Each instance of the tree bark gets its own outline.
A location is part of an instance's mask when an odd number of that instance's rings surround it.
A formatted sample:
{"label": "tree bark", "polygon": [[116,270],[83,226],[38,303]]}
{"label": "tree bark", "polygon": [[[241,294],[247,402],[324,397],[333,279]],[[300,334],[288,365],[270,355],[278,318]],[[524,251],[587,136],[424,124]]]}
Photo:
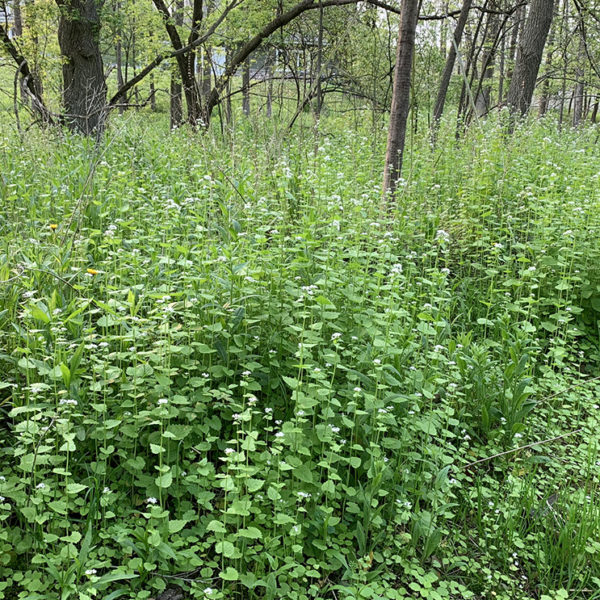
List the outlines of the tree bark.
{"label": "tree bark", "polygon": [[400,21],[398,38],[391,111],[384,171],[383,188],[384,196],[392,196],[396,190],[398,180],[401,175],[407,121],[410,105],[411,76],[415,41],[415,34],[419,9],[420,0],[403,0]]}
{"label": "tree bark", "polygon": [[323,10],[322,2],[320,2],[319,14],[318,37],[317,66],[316,64],[316,91],[315,114],[315,118],[319,120],[321,112],[323,99],[322,86],[321,82],[322,72],[323,46],[323,35],[324,31],[323,18],[324,11]]}
{"label": "tree bark", "polygon": [[[481,65],[482,72],[478,91],[476,95],[476,104],[479,116],[485,116],[489,111],[492,104],[492,100],[491,96],[494,73],[494,65],[496,54],[500,23],[499,15],[491,12],[488,16],[488,23],[485,44],[482,54]],[[493,2],[491,9],[496,9],[497,5]]]}
{"label": "tree bark", "polygon": [[525,115],[530,107],[543,54],[544,49],[552,20],[555,0],[532,0],[528,16],[524,28],[518,51],[515,67],[508,91],[507,102],[510,111],[514,114]]}
{"label": "tree bark", "polygon": [[[539,107],[539,117],[544,116],[548,110],[550,97],[550,80],[548,76],[544,80],[542,87],[542,92]],[[554,50],[553,45],[556,31],[556,21],[553,20],[553,23],[550,30],[548,40],[549,51],[548,51],[545,64],[545,69],[548,74],[550,73],[554,56]]]}
{"label": "tree bark", "polygon": [[250,117],[250,61],[248,57],[244,63],[243,67],[242,80],[243,107],[243,113],[246,117]]}
{"label": "tree bark", "polygon": [[[184,69],[185,67],[185,73],[175,71],[175,68],[171,69],[170,86],[170,128],[173,129],[180,127],[183,122],[183,107],[182,80],[187,73],[187,60]],[[183,14],[184,4],[183,0],[177,0],[174,8],[173,21],[175,26],[181,26],[183,23]]]}
{"label": "tree bark", "polygon": [[584,23],[580,21],[578,30],[579,36],[579,43],[577,61],[577,65],[575,71],[575,75],[576,83],[574,92],[573,111],[573,127],[577,127],[581,124],[583,117],[584,94],[585,89],[583,63],[585,56],[584,39],[582,29]]}
{"label": "tree bark", "polygon": [[61,10],[58,32],[59,45],[63,59],[63,100],[66,124],[73,130],[88,135],[94,132],[101,133],[106,119],[106,99],[107,89],[104,77],[104,70],[100,47],[100,20],[96,0],[56,0]]}

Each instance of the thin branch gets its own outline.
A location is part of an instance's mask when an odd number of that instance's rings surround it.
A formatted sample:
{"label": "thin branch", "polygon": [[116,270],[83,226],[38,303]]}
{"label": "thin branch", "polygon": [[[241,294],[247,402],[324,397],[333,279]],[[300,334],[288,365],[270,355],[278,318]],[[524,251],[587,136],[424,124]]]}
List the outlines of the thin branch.
{"label": "thin branch", "polygon": [[493,455],[461,466],[461,469],[468,469],[476,465],[487,462],[499,457],[513,454],[522,450],[553,442],[581,432],[584,428],[579,428],[579,429],[551,438],[529,444],[510,450],[499,453]]}

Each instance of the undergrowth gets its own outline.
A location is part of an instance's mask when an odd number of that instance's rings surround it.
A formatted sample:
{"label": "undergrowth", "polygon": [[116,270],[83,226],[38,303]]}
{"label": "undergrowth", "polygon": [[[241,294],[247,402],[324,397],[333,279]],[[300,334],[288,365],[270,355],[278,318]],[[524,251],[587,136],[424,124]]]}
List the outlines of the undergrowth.
{"label": "undergrowth", "polygon": [[558,132],[551,121],[526,126],[509,139],[498,122],[475,127],[458,146],[450,134],[432,151],[417,135],[409,145],[405,177],[392,211],[382,211],[380,189],[383,130],[350,131],[333,118],[322,120],[320,134],[299,128],[287,140],[243,122],[234,135],[166,133],[164,126],[117,118],[100,148],[80,138],[31,131],[23,140],[5,131],[1,139],[0,265],[0,598],[38,600],[149,598],[176,584],[191,598],[432,598],[560,599],[600,597],[600,528],[598,432],[600,279],[598,148],[592,131]]}

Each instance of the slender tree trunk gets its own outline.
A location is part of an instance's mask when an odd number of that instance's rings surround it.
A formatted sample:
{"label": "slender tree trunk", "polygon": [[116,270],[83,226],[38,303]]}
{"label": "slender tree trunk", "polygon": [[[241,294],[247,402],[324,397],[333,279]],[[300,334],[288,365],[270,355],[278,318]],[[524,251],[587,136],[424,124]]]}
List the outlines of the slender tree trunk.
{"label": "slender tree trunk", "polygon": [[[203,51],[203,60],[201,76],[201,93],[203,104],[205,104],[208,97],[209,97],[211,89],[212,66],[212,49],[209,45],[205,45]],[[208,18],[212,9],[212,3],[207,1],[205,4],[205,18]]]}
{"label": "slender tree trunk", "polygon": [[[19,38],[21,38],[23,34],[23,23],[20,0],[13,0],[13,34],[18,43]],[[23,78],[21,74],[20,81],[20,85],[21,99],[23,103],[29,106],[29,98],[27,94],[27,91],[23,83]]]}
{"label": "slender tree trunk", "polygon": [[[440,53],[441,57],[445,60],[447,57],[447,38],[448,30],[447,19],[442,19],[440,22]],[[444,14],[447,14],[449,10],[449,4],[448,0],[445,0],[442,6]]]}
{"label": "slender tree trunk", "polygon": [[401,175],[407,121],[410,105],[411,78],[415,40],[415,34],[419,9],[419,0],[403,0],[401,12],[397,48],[396,63],[394,71],[394,83],[384,171],[383,190],[385,196],[393,196],[397,186],[397,182]]}
{"label": "slender tree trunk", "polygon": [[529,14],[525,23],[521,42],[520,42],[516,64],[508,92],[507,103],[512,113],[524,116],[530,107],[543,54],[544,49],[552,20],[555,0],[532,0],[530,7]]}
{"label": "slender tree trunk", "polygon": [[31,34],[31,38],[33,50],[32,68],[31,66],[33,86],[41,99],[43,96],[44,89],[39,67],[40,52],[39,45],[39,39],[35,27],[28,25],[29,21],[33,19],[32,11],[33,9],[33,0],[24,0],[22,12],[26,18],[22,19],[23,28],[29,28]]}
{"label": "slender tree trunk", "polygon": [[[556,31],[556,21],[553,20],[548,39],[548,51],[546,59],[546,65],[545,69],[548,76],[551,70],[554,56],[554,47],[553,47]],[[539,107],[539,117],[544,116],[548,110],[549,104],[550,80],[547,76],[544,80],[542,87],[542,92]]]}
{"label": "slender tree trunk", "polygon": [[578,31],[579,35],[579,42],[577,62],[577,66],[575,70],[575,75],[576,83],[574,92],[573,115],[572,127],[578,127],[581,123],[583,119],[583,110],[585,89],[583,63],[585,56],[584,40],[582,28],[583,26],[583,22],[580,22]]}
{"label": "slender tree trunk", "polygon": [[268,119],[272,117],[273,85],[274,67],[274,51],[271,49],[269,49],[266,67],[265,72],[267,79],[267,87],[266,110],[266,115]]}
{"label": "slender tree trunk", "polygon": [[[118,89],[122,87],[124,83],[123,69],[122,62],[123,62],[122,55],[122,29],[119,21],[119,14],[121,9],[120,2],[115,2],[113,9],[113,15],[117,22],[117,26],[115,48],[115,56],[117,80]],[[123,114],[124,110],[123,105],[119,109],[120,114]]]}
{"label": "slender tree trunk", "polygon": [[598,123],[597,122],[597,118],[599,107],[600,101],[598,100],[597,99],[593,106],[591,117],[591,122],[594,124]]}
{"label": "slender tree trunk", "polygon": [[[482,11],[479,16],[477,25],[475,29],[469,51],[468,57],[466,63],[461,64],[463,75],[463,81],[457,116],[457,137],[461,128],[461,123],[464,113],[466,113],[468,107],[472,102],[472,90],[471,85],[476,73],[477,58],[481,47],[481,43],[478,47],[479,34],[483,26],[485,13]],[[488,0],[485,0],[483,7],[487,9]]]}
{"label": "slender tree trunk", "polygon": [[323,98],[321,81],[322,73],[323,45],[323,33],[324,29],[323,24],[323,14],[324,12],[321,0],[320,1],[318,33],[318,49],[317,54],[316,77],[317,81],[316,86],[315,119],[319,120],[322,107]]}
{"label": "slender tree trunk", "polygon": [[504,32],[501,37],[500,48],[499,70],[498,93],[498,102],[499,106],[502,103],[504,95],[505,68],[506,62],[506,36]]}
{"label": "slender tree trunk", "polygon": [[149,85],[150,91],[150,103],[151,111],[156,113],[157,109],[156,98],[156,94],[155,77],[153,72],[150,76],[150,81]]}
{"label": "slender tree trunk", "polygon": [[[490,110],[492,103],[491,95],[494,73],[494,65],[500,24],[499,15],[491,12],[488,16],[487,39],[482,55],[481,63],[482,73],[478,91],[476,97],[476,105],[480,116],[486,115]],[[497,10],[499,9],[498,3],[492,2],[491,8]]]}
{"label": "slender tree trunk", "polygon": [[250,62],[249,58],[244,61],[243,68],[242,78],[243,82],[242,84],[243,100],[243,113],[246,117],[250,117]]}
{"label": "slender tree trunk", "polygon": [[[174,68],[171,69],[170,90],[170,125],[171,129],[179,127],[183,122],[183,102],[182,85],[181,80],[184,75],[180,68],[178,73]],[[173,21],[176,26],[181,26],[183,23],[183,16],[184,4],[183,0],[177,0],[174,8]],[[187,61],[183,68],[187,73]]]}
{"label": "slender tree trunk", "polygon": [[61,12],[58,33],[58,38],[63,61],[63,100],[65,112],[65,121],[70,128],[88,135],[95,131],[99,133],[103,130],[106,116],[106,99],[107,89],[104,77],[104,70],[100,47],[100,21],[96,0],[57,0]]}
{"label": "slender tree trunk", "polygon": [[472,4],[472,0],[464,0],[456,27],[453,36],[453,42],[449,50],[436,99],[433,116],[433,125],[434,131],[437,130],[443,111],[449,86],[457,55],[457,48],[459,48],[461,43],[465,25],[467,21],[470,9]]}
{"label": "slender tree trunk", "polygon": [[522,26],[524,22],[524,18],[526,13],[526,6],[521,6],[516,9],[513,17],[513,21],[508,53],[509,67],[506,75],[509,85],[514,72],[514,66],[516,62],[518,48],[518,44],[522,31]]}

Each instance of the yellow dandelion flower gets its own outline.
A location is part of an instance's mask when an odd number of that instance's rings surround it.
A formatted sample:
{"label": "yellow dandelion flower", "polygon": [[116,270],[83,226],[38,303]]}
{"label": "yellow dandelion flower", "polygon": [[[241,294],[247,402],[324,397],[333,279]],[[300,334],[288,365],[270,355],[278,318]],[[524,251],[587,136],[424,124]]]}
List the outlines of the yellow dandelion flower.
{"label": "yellow dandelion flower", "polygon": [[49,225],[50,229],[54,231],[55,230],[57,229],[58,225],[54,223],[53,223]]}
{"label": "yellow dandelion flower", "polygon": [[88,268],[87,271],[88,274],[92,275],[96,275],[100,272],[97,270],[92,268]]}

